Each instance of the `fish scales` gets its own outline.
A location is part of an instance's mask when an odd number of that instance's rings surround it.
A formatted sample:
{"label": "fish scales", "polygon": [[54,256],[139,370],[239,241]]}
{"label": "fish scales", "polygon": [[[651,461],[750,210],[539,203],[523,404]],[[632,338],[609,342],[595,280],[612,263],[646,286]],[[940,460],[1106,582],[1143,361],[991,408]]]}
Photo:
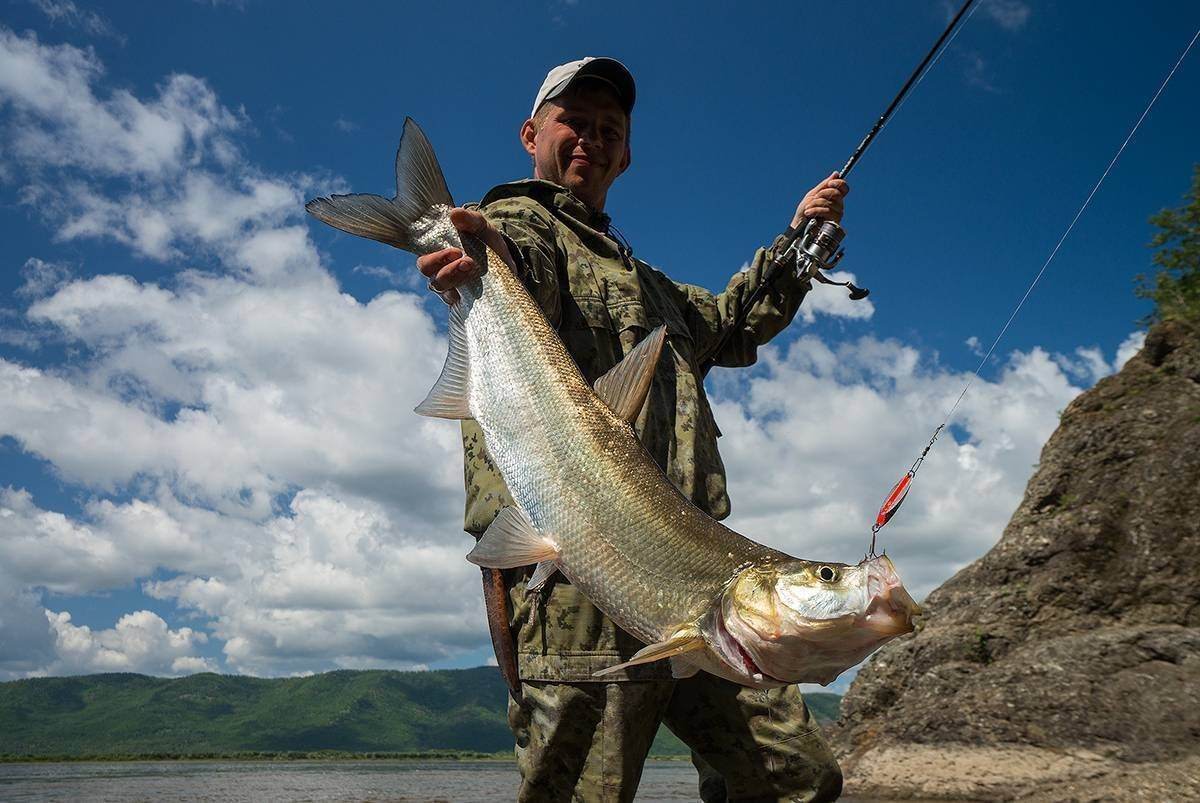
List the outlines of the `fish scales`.
{"label": "fish scales", "polygon": [[470,286],[464,298],[471,365],[471,408],[484,433],[488,452],[507,481],[511,495],[537,528],[551,536],[561,548],[562,571],[582,592],[634,635],[649,642],[659,640],[686,618],[697,618],[716,598],[743,564],[780,554],[743,537],[705,516],[672,485],[638,441],[631,427],[615,415],[586,382],[542,312],[507,264],[489,249],[486,256],[487,272]]}

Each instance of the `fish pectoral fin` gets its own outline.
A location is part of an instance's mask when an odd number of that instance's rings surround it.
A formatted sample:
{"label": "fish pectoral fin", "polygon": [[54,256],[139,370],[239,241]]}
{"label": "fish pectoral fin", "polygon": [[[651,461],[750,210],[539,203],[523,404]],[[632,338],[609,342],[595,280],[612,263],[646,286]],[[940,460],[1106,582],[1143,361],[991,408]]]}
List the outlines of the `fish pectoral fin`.
{"label": "fish pectoral fin", "polygon": [[535,570],[529,579],[526,585],[526,595],[539,593],[543,587],[558,570],[557,564],[552,560],[542,560],[535,568]]}
{"label": "fish pectoral fin", "polygon": [[659,326],[639,343],[615,366],[598,379],[595,384],[595,391],[617,416],[631,423],[637,418],[644,404],[661,354],[666,332],[665,326]]}
{"label": "fish pectoral fin", "polygon": [[669,639],[649,645],[638,651],[627,661],[593,673],[594,678],[614,673],[632,666],[649,663],[704,648],[706,643],[696,628],[690,627],[678,631]]}
{"label": "fish pectoral fin", "polygon": [[554,541],[535,528],[524,513],[514,505],[503,509],[484,533],[474,548],[467,556],[468,561],[483,567],[505,569],[556,560],[559,556],[559,551]]}
{"label": "fish pectoral fin", "polygon": [[682,656],[674,656],[669,659],[671,664],[672,678],[677,679],[682,679],[692,677],[701,670],[698,666]]}
{"label": "fish pectoral fin", "polygon": [[451,419],[472,419],[473,415],[469,407],[470,384],[470,358],[466,333],[466,306],[461,300],[450,308],[448,327],[449,348],[445,364],[437,381],[427,396],[414,410],[420,415]]}

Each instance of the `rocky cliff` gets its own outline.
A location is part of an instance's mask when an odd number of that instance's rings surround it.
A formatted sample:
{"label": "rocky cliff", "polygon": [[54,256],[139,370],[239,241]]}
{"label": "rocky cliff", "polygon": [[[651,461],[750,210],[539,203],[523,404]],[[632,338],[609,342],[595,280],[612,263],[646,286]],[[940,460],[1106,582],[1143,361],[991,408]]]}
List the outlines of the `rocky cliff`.
{"label": "rocky cliff", "polygon": [[1200,798],[1200,328],[1172,321],[1152,329],[1140,354],[1070,404],[1045,448],[1022,501],[997,546],[930,594],[924,624],[915,634],[884,649],[861,672],[844,700],[837,739],[851,790],[871,794],[982,799],[1171,800]]}

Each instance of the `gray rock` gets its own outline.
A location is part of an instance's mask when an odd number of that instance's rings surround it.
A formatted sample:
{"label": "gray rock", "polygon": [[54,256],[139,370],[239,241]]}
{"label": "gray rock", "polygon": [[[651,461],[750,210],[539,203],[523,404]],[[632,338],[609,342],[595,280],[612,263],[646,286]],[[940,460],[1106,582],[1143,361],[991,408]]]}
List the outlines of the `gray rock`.
{"label": "gray rock", "polygon": [[[1128,777],[1145,777],[1148,762],[1186,762],[1200,754],[1200,329],[1172,321],[1153,328],[1142,351],[1120,371],[1077,398],[1063,411],[1060,426],[1045,446],[1023,500],[995,548],[929,595],[926,618],[916,633],[883,649],[860,673],[845,698],[835,740],[852,783],[856,766],[864,767],[907,744],[981,750],[1016,747],[1045,750],[1048,757],[1085,753],[1092,768],[1102,758],[1102,777],[1128,769]],[[1029,782],[1014,778],[1011,797],[1030,793]],[[900,782],[874,793],[906,794]],[[995,778],[977,794],[995,797]],[[1118,789],[1110,777],[1103,788]]]}

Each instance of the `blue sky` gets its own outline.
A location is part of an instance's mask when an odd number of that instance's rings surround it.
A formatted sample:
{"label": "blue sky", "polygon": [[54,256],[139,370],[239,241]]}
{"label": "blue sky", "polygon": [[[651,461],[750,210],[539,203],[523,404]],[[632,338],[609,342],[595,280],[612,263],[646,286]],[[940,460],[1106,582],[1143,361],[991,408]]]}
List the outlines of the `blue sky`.
{"label": "blue sky", "polygon": [[[639,82],[631,168],[610,193],[608,210],[640,256],[681,280],[717,288],[786,223],[803,191],[840,166],[943,27],[951,11],[943,2],[702,5],[565,2],[498,5],[364,4],[336,9],[273,2],[118,4],[7,0],[0,15],[6,77],[0,80],[0,237],[6,269],[0,273],[0,489],[0,596],[22,613],[0,625],[0,676],[97,670],[299,672],[342,666],[460,666],[484,661],[487,643],[456,517],[461,503],[453,428],[409,415],[441,363],[442,310],[418,292],[409,255],[307,222],[300,207],[306,197],[350,189],[391,194],[391,159],[404,117],[416,118],[436,146],[455,198],[465,201],[530,170],[515,134],[548,67],[587,54],[623,59]],[[873,295],[857,308],[823,287],[752,372],[717,372],[710,380],[734,492],[735,524],[749,535],[808,557],[855,560],[874,505],[920,448],[978,359],[971,337],[987,346],[1200,21],[1191,4],[1047,3],[981,0],[981,7],[851,175],[845,266]],[[889,548],[913,586],[925,592],[995,542],[1063,405],[1131,353],[1146,305],[1132,294],[1134,275],[1149,268],[1147,216],[1180,201],[1196,161],[1200,71],[1194,52],[1175,77],[1007,336],[948,443],[943,441],[891,533]]]}

